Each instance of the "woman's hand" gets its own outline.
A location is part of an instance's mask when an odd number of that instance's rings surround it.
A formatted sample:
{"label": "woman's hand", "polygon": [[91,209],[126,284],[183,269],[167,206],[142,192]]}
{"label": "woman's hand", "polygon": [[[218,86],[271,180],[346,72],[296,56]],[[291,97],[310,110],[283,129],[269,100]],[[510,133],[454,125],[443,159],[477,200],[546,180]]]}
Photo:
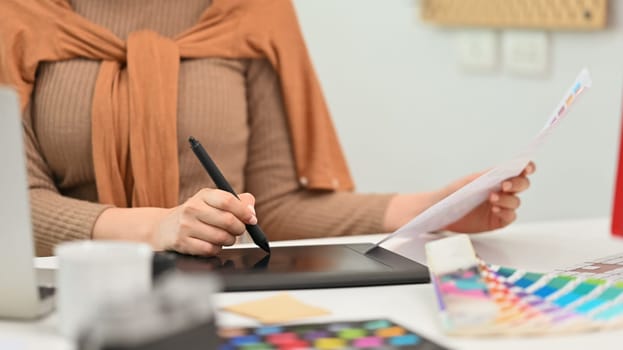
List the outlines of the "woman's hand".
{"label": "woman's hand", "polygon": [[245,193],[239,195],[240,200],[233,195],[225,191],[214,189],[203,189],[180,206],[167,210],[166,214],[159,220],[153,228],[149,240],[154,249],[171,250],[187,254],[209,256],[218,254],[224,246],[232,246],[236,241],[236,237],[241,235],[246,231],[245,224],[256,224],[257,220],[254,208],[255,199],[251,194]]}
{"label": "woman's hand", "polygon": [[[487,200],[482,203],[462,218],[444,228],[450,231],[465,233],[474,233],[493,230],[504,227],[516,220],[516,211],[519,207],[521,203],[518,194],[528,189],[530,185],[529,176],[535,172],[535,167],[534,163],[530,162],[521,174],[517,176],[504,181],[501,185],[501,190],[490,194]],[[475,178],[477,176],[472,176],[458,181],[454,184],[456,190]]]}
{"label": "woman's hand", "polygon": [[[474,233],[492,230],[506,226],[516,219],[516,211],[520,205],[520,200],[517,195],[529,188],[530,183],[528,178],[535,170],[535,164],[530,162],[519,176],[511,178],[503,182],[501,190],[490,194],[487,200],[475,208],[462,218],[442,229],[465,233]],[[464,177],[439,191],[395,196],[390,202],[385,215],[384,226],[387,232],[394,231],[425,210],[481,175],[481,172]]]}

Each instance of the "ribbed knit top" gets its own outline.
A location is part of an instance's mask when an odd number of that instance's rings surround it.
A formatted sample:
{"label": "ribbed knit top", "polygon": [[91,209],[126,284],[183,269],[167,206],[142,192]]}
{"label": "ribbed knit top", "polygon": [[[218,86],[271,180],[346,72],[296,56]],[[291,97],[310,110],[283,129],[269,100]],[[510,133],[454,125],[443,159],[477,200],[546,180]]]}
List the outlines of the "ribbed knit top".
{"label": "ribbed knit top", "polygon": [[[215,186],[187,146],[187,137],[192,135],[199,139],[217,163],[236,191],[253,193],[256,197],[256,208],[260,224],[271,240],[317,237],[381,232],[384,213],[391,195],[309,191],[302,186],[297,177],[278,77],[269,63],[263,60],[238,60],[213,58],[183,60],[180,65],[177,122],[180,187],[179,202],[183,202],[202,188]],[[100,62],[82,59],[40,64],[31,104],[26,115],[26,141],[31,200],[38,255],[49,255],[57,242],[75,239],[88,239],[99,214],[109,206],[98,203],[91,147],[91,111],[93,92]],[[210,0],[109,0],[103,1],[71,0],[73,9],[85,18],[109,29],[122,39],[135,30],[151,29],[169,38],[193,25],[209,4]],[[122,70],[121,80],[127,72]]]}

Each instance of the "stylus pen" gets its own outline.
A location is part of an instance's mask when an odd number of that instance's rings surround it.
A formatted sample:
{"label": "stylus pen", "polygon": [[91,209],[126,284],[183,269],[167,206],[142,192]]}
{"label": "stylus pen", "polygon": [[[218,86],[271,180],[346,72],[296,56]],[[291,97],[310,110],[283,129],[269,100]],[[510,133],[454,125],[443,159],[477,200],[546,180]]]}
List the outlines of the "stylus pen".
{"label": "stylus pen", "polygon": [[[207,152],[197,139],[191,136],[189,137],[189,141],[191,148],[218,188],[232,194],[239,199],[239,198],[218,168]],[[265,251],[270,254],[270,248],[266,237],[259,225],[255,225],[245,224],[247,231],[250,235],[254,243]]]}

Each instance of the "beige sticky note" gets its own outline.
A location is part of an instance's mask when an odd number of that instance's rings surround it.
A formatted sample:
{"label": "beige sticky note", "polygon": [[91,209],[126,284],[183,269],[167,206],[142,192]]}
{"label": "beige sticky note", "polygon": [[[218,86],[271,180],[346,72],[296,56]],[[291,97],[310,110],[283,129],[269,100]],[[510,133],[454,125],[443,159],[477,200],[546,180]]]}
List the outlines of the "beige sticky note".
{"label": "beige sticky note", "polygon": [[321,316],[331,314],[328,310],[303,303],[285,292],[271,297],[224,307],[223,309],[238,314],[256,319],[261,322],[266,324],[273,323],[285,323],[311,317]]}

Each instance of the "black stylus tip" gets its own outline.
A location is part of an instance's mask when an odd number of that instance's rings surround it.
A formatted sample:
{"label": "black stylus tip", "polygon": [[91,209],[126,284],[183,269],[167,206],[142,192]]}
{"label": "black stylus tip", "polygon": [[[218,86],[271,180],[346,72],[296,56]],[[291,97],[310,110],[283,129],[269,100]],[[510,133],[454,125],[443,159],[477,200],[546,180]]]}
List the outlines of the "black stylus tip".
{"label": "black stylus tip", "polygon": [[270,248],[267,242],[263,241],[265,242],[258,242],[257,245],[263,250],[269,254],[271,253]]}

